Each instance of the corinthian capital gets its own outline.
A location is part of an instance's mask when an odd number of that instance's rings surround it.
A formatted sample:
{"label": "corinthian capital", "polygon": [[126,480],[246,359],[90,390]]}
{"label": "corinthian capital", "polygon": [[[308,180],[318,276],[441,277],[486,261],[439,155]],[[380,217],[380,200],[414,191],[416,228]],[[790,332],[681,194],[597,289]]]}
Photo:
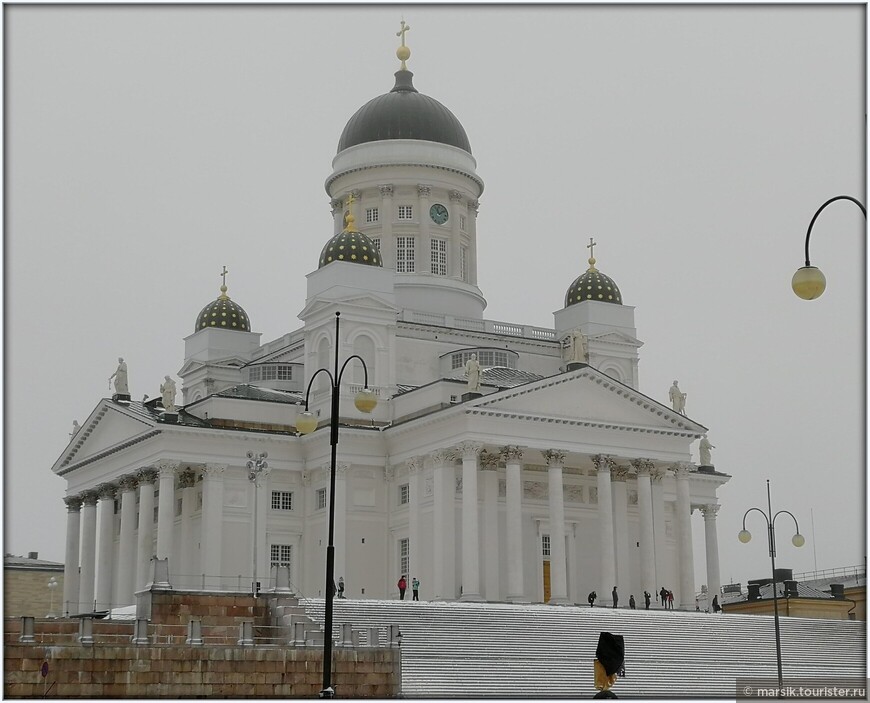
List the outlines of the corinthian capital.
{"label": "corinthian capital", "polygon": [[179,474],[178,482],[181,489],[194,487],[196,480],[196,473],[189,468],[187,468]]}
{"label": "corinthian capital", "polygon": [[157,471],[152,468],[144,468],[139,470],[136,474],[137,481],[141,485],[153,484],[157,478]]}
{"label": "corinthian capital", "polygon": [[390,184],[379,185],[380,192],[382,197],[392,197],[393,193],[394,185]]}
{"label": "corinthian capital", "polygon": [[459,444],[456,448],[457,451],[461,456],[463,460],[469,460],[476,459],[482,450],[483,448],[483,444],[479,442],[467,441]]}
{"label": "corinthian capital", "polygon": [[645,459],[641,458],[632,459],[630,463],[634,468],[638,476],[649,476],[650,474],[651,462]]}
{"label": "corinthian capital", "polygon": [[564,461],[565,453],[558,450],[549,449],[542,452],[543,455],[548,466],[553,468],[562,466]]}
{"label": "corinthian capital", "polygon": [[114,499],[116,493],[116,489],[114,485],[110,483],[99,484],[96,489],[99,499],[104,500]]}
{"label": "corinthian capital", "polygon": [[437,468],[442,467],[453,462],[454,460],[454,453],[450,450],[438,450],[431,453],[430,457],[434,466]]}
{"label": "corinthian capital", "polygon": [[67,507],[67,511],[71,513],[76,512],[80,512],[82,504],[82,496],[70,496],[62,498]]}
{"label": "corinthian capital", "polygon": [[422,469],[423,461],[421,457],[410,457],[406,462],[406,467],[409,474],[416,474]]}
{"label": "corinthian capital", "polygon": [[673,470],[677,479],[687,479],[690,472],[695,468],[694,465],[688,462],[676,462],[672,467]]}
{"label": "corinthian capital", "polygon": [[418,194],[420,197],[424,197],[428,198],[431,193],[431,186],[423,184],[418,184],[417,188],[418,190]]}
{"label": "corinthian capital", "polygon": [[452,190],[448,192],[450,201],[455,202],[461,202],[463,197],[462,193],[456,190]]}
{"label": "corinthian capital", "polygon": [[514,463],[519,462],[523,456],[523,452],[520,447],[513,445],[509,445],[502,447],[501,452],[502,461]]}
{"label": "corinthian capital", "polygon": [[499,454],[491,453],[484,450],[480,453],[479,462],[482,470],[486,470],[493,471],[497,470],[500,459]]}
{"label": "corinthian capital", "polygon": [[717,516],[718,512],[720,508],[720,504],[708,504],[700,506],[700,510],[705,520],[715,520]]}
{"label": "corinthian capital", "polygon": [[209,463],[204,466],[203,472],[204,478],[220,478],[228,466],[224,464]]}
{"label": "corinthian capital", "polygon": [[592,455],[591,459],[595,467],[598,472],[611,471],[615,466],[615,460],[609,456],[601,454]]}

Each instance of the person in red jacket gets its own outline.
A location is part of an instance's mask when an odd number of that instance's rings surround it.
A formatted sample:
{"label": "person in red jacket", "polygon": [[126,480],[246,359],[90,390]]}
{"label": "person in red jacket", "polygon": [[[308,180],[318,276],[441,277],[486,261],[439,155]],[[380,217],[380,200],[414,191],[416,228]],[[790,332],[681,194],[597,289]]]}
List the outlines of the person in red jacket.
{"label": "person in red jacket", "polygon": [[400,596],[400,600],[404,600],[405,593],[407,585],[406,579],[404,573],[400,578],[397,584],[399,590]]}

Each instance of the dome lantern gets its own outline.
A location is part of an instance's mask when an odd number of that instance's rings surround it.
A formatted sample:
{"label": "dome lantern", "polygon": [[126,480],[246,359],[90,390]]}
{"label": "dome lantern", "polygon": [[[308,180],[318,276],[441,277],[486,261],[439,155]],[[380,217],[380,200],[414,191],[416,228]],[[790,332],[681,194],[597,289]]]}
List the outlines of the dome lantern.
{"label": "dome lantern", "polygon": [[195,326],[195,332],[208,328],[214,328],[245,332],[251,332],[248,315],[241,306],[231,300],[227,294],[226,277],[228,270],[225,265],[221,274],[223,283],[220,287],[220,294],[216,300],[206,305],[198,314]]}
{"label": "dome lantern", "polygon": [[382,262],[379,251],[372,240],[356,228],[354,215],[351,207],[355,199],[353,193],[348,196],[347,203],[348,212],[345,219],[345,227],[340,233],[332,237],[322,249],[319,260],[318,269],[323,267],[334,261],[342,261],[372,266],[382,267]]}
{"label": "dome lantern", "polygon": [[587,246],[590,250],[590,256],[588,260],[589,268],[571,284],[566,294],[565,301],[565,307],[589,300],[622,305],[621,294],[617,285],[611,278],[597,270],[595,266],[596,260],[592,254],[595,243],[591,237],[590,242]]}

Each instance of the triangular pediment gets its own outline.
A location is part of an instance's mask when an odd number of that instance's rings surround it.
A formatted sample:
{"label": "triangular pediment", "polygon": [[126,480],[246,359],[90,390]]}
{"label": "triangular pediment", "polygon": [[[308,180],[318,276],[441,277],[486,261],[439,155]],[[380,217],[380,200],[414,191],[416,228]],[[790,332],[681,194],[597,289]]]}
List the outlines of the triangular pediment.
{"label": "triangular pediment", "polygon": [[695,435],[706,432],[706,428],[699,424],[591,367],[585,368],[532,382],[522,386],[492,394],[466,404],[466,409],[473,414],[484,414],[558,422],[570,425],[580,425],[619,429],[640,429],[648,431]]}
{"label": "triangular pediment", "polygon": [[141,405],[136,403],[136,408],[104,399],[94,410],[72,439],[51,469],[56,473],[71,465],[117,450],[133,442],[140,441],[148,435],[158,431],[156,422],[145,414],[141,414],[136,410]]}
{"label": "triangular pediment", "polygon": [[627,334],[616,331],[612,331],[601,334],[588,336],[589,341],[625,346],[625,344],[634,348],[638,348],[642,346],[643,342]]}
{"label": "triangular pediment", "polygon": [[332,314],[336,307],[338,302],[343,312],[351,308],[363,311],[374,311],[394,313],[398,311],[397,307],[390,301],[375,294],[364,292],[343,297],[339,300],[316,298],[309,301],[297,316],[303,320],[325,313]]}

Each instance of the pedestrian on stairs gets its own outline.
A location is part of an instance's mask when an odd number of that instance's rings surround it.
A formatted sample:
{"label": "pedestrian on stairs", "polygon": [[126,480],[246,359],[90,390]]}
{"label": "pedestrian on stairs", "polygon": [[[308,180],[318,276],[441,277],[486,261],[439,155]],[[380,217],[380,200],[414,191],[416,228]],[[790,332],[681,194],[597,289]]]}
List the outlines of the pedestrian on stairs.
{"label": "pedestrian on stairs", "polygon": [[651,594],[647,591],[645,589],[644,593],[645,605],[645,609],[649,611],[651,600]]}
{"label": "pedestrian on stairs", "polygon": [[662,603],[662,607],[665,608],[667,604],[667,594],[668,592],[663,585],[659,593]]}
{"label": "pedestrian on stairs", "polygon": [[630,609],[636,609],[636,602],[633,594],[631,594],[630,597],[629,601],[629,605]]}
{"label": "pedestrian on stairs", "polygon": [[420,582],[418,578],[415,576],[412,580],[412,595],[413,593],[412,601],[419,601],[419,590]]}
{"label": "pedestrian on stairs", "polygon": [[406,579],[404,574],[400,576],[400,580],[396,583],[399,590],[400,596],[400,600],[404,600],[404,597],[407,585]]}
{"label": "pedestrian on stairs", "polygon": [[722,609],[719,603],[718,599],[718,595],[714,595],[714,597],[712,603],[712,608],[714,613],[719,613]]}
{"label": "pedestrian on stairs", "polygon": [[614,586],[612,592],[612,598],[613,606],[612,606],[615,610],[618,606],[618,597],[617,588],[618,587]]}
{"label": "pedestrian on stairs", "polygon": [[673,606],[674,598],[673,592],[669,590],[667,593],[667,603],[668,609],[673,610]]}
{"label": "pedestrian on stairs", "polygon": [[593,590],[594,591],[590,592],[587,599],[590,606],[590,607],[594,607],[594,603],[597,598],[597,593]]}
{"label": "pedestrian on stairs", "polygon": [[342,599],[344,598],[345,585],[344,581],[343,576],[340,576],[338,582],[337,594],[337,598]]}

